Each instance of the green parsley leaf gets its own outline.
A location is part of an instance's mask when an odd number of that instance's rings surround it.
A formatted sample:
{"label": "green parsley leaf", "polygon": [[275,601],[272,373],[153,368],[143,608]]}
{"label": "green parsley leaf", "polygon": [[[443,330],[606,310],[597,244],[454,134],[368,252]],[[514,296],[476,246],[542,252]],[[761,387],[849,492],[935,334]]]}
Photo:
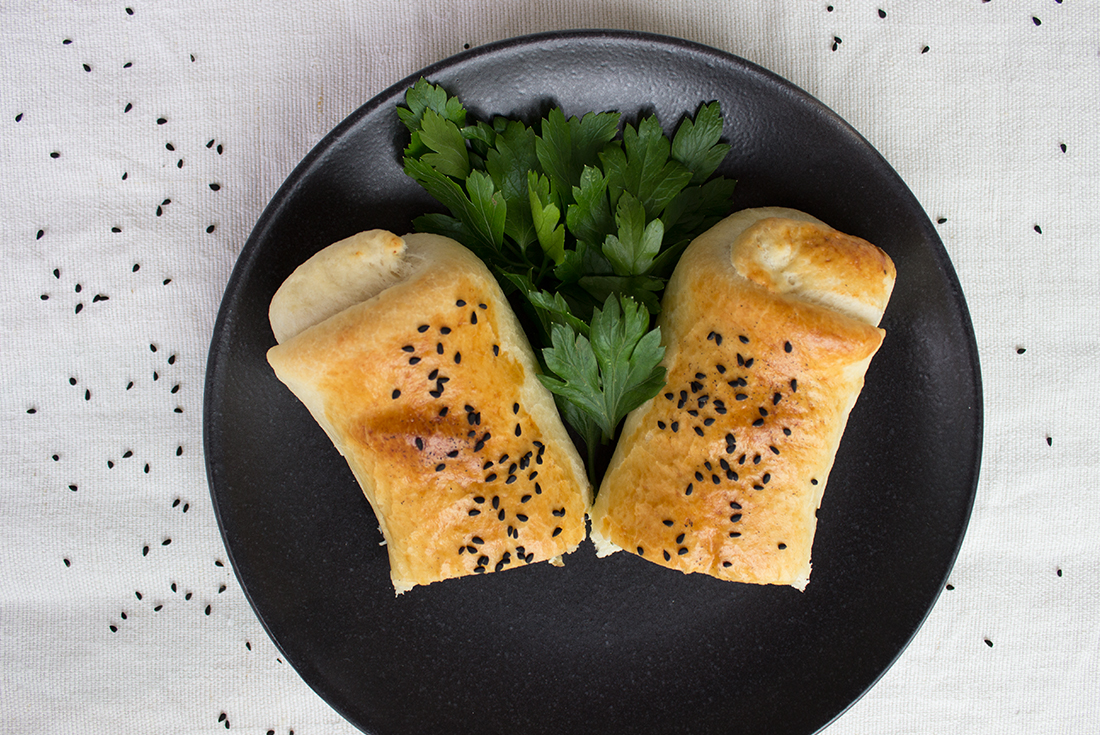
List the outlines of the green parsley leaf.
{"label": "green parsley leaf", "polygon": [[608,235],[602,247],[602,251],[617,275],[626,276],[642,275],[647,273],[654,259],[660,250],[664,234],[664,226],[660,219],[655,219],[646,224],[646,211],[641,202],[628,192],[623,192],[619,199],[615,217],[618,228],[617,234]]}
{"label": "green parsley leaf", "polygon": [[671,148],[671,157],[685,166],[693,173],[691,184],[701,184],[709,178],[725,158],[730,149],[730,145],[718,143],[724,127],[720,107],[716,101],[708,105],[702,105],[693,120],[689,118],[684,119],[673,138]]}

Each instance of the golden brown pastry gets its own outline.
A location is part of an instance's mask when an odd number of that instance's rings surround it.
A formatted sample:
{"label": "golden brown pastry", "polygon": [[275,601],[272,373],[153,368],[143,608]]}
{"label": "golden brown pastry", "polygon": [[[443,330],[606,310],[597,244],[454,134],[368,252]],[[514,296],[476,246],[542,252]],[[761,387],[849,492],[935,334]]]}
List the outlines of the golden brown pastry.
{"label": "golden brown pastry", "polygon": [[696,239],[684,253],[666,289],[660,321],[668,374],[665,390],[629,415],[592,511],[592,536],[600,556],[624,549],[663,566],[741,582],[790,585],[803,590],[808,582],[817,511],[849,413],[861,391],[866,368],[884,338],[878,325],[894,285],[895,265],[880,249],[863,240],[840,233],[808,215],[792,210],[770,208],[739,211]]}
{"label": "golden brown pastry", "polygon": [[270,319],[279,343],[267,353],[277,375],[307,407],[347,461],[376,514],[388,550],[393,585],[398,594],[414,586],[470,574],[491,572],[546,560],[557,563],[583,540],[591,493],[581,461],[562,424],[552,396],[537,380],[535,357],[497,283],[481,261],[454,240],[429,234],[399,236],[376,230],[350,237],[318,253],[290,276],[271,301]]}

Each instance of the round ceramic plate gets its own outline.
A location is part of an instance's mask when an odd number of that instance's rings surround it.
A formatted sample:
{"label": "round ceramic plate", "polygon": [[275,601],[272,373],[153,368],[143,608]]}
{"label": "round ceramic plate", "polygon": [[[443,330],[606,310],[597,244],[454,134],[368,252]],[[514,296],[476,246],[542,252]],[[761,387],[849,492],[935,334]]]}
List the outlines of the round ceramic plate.
{"label": "round ceramic plate", "polygon": [[[307,683],[356,726],[376,735],[519,734],[811,733],[827,725],[873,684],[902,651],[934,604],[956,555],[972,506],[981,450],[981,390],[976,350],[965,302],[941,242],[918,202],[883,158],[846,123],[798,88],[753,64],[714,49],[667,37],[601,31],[557,33],[515,39],[472,50],[424,70],[373,99],[333,130],[297,168],[262,215],[232,274],[213,335],[206,384],[205,445],[209,482],[222,533],[237,576],[270,636]],[[569,115],[616,109],[627,119],[654,112],[668,129],[705,101],[720,100],[731,153],[718,173],[740,180],[730,209],[767,205],[796,207],[883,247],[897,264],[897,286],[883,322],[887,334],[847,428],[820,512],[808,590],[744,585],[670,571],[625,553],[598,560],[588,541],[560,569],[544,564],[435,584],[395,598],[375,518],[345,463],[306,410],[275,377],[264,358],[274,340],[267,321],[267,303],[282,280],[312,253],[337,240],[370,227],[408,233],[413,217],[438,208],[401,170],[401,152],[407,138],[394,109],[420,74],[460,97],[477,120],[500,114],[533,118],[557,104]]]}

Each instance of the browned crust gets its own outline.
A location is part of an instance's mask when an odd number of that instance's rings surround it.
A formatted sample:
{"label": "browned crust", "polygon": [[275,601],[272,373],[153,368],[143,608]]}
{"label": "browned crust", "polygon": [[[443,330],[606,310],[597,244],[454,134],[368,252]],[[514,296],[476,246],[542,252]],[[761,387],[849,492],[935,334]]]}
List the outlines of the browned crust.
{"label": "browned crust", "polygon": [[[885,283],[885,298],[876,297],[884,309],[893,281],[893,263],[873,245],[836,232],[798,212],[779,220],[774,209],[736,214],[696,240],[686,251],[665,293],[661,323],[668,379],[665,391],[630,414],[593,509],[593,538],[602,554],[621,547],[663,566],[743,582],[793,585],[802,589],[808,580],[816,514],[848,415],[862,387],[864,372],[885,334],[876,327],[880,311],[872,324],[820,304],[828,299],[829,282],[851,284],[859,273],[870,273],[871,283]],[[764,268],[769,262],[802,271],[800,290],[775,286],[782,273]],[[866,311],[867,291],[845,287],[859,304],[854,311]],[[764,257],[747,257],[743,249],[765,247]]]}
{"label": "browned crust", "polygon": [[561,423],[551,395],[537,382],[534,356],[495,280],[478,259],[452,240],[416,234],[405,238],[413,268],[399,282],[271,349],[267,357],[278,375],[309,408],[348,462],[373,507],[386,540],[394,586],[399,592],[412,586],[475,573],[490,572],[551,559],[573,550],[584,539],[589,492],[580,460]]}

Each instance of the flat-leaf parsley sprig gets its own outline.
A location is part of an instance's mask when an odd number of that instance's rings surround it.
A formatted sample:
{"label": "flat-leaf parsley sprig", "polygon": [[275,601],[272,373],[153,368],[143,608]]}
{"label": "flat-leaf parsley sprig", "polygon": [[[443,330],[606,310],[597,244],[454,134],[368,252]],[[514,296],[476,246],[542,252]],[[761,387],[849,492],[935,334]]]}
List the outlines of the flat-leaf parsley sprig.
{"label": "flat-leaf parsley sprig", "polygon": [[624,416],[660,391],[666,378],[659,329],[652,326],[668,276],[687,243],[726,215],[735,181],[714,175],[730,148],[720,141],[723,125],[719,103],[702,104],[693,118],[685,116],[670,139],[653,114],[631,124],[612,111],[567,118],[559,108],[552,109],[534,126],[498,115],[491,122],[470,120],[460,99],[422,79],[405,93],[405,106],[396,111],[411,135],[404,153],[404,170],[450,212],[426,214],[413,221],[417,230],[449,236],[469,247],[489,266],[508,293],[520,295],[539,332],[531,338],[541,350],[542,382],[554,395],[565,419],[587,444],[589,474],[594,483],[596,447],[611,441]]}

